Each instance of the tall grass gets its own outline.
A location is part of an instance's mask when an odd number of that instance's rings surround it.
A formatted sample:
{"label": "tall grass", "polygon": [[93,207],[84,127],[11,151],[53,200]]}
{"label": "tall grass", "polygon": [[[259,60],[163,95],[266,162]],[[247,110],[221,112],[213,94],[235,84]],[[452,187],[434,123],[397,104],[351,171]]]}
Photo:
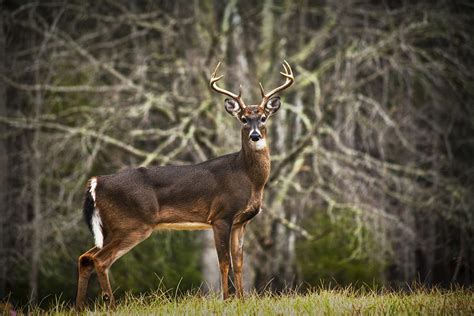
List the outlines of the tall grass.
{"label": "tall grass", "polygon": [[[119,300],[114,313],[125,315],[252,315],[350,315],[356,314],[371,315],[474,315],[474,292],[470,289],[454,289],[450,290],[432,289],[428,290],[421,288],[403,292],[399,291],[379,290],[375,291],[359,290],[348,287],[341,289],[326,289],[322,288],[309,291],[305,293],[289,292],[279,295],[268,293],[263,294],[251,293],[247,294],[243,300],[235,299],[223,301],[216,295],[209,295],[205,296],[195,293],[190,293],[179,297],[169,292],[157,292],[140,296],[127,295]],[[36,314],[69,315],[74,315],[78,313],[59,299],[47,309],[41,309],[37,307],[25,307],[17,312]],[[107,310],[102,301],[98,300],[90,303],[84,314],[105,314]]]}

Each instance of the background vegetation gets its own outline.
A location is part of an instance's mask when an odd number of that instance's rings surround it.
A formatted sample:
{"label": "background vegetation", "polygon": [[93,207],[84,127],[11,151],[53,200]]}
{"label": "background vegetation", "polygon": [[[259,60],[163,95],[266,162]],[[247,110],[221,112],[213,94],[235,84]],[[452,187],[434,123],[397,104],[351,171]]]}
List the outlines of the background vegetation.
{"label": "background vegetation", "polygon": [[[250,224],[246,247],[246,288],[276,292],[319,284],[320,280],[342,284],[399,287],[417,281],[429,286],[471,285],[474,277],[474,193],[473,32],[473,5],[468,1],[169,1],[0,1],[0,296],[15,303],[38,302],[45,304],[56,294],[67,303],[75,294],[76,258],[93,243],[81,216],[81,201],[86,180],[92,175],[113,173],[126,167],[194,163],[240,149],[239,124],[225,113],[222,100],[207,87],[210,74],[219,60],[224,62],[225,86],[234,89],[241,83],[247,103],[259,102],[258,82],[269,88],[282,80],[278,74],[283,58],[293,66],[297,83],[283,95],[283,107],[271,122],[272,175],[266,191],[264,211]],[[213,290],[218,279],[212,240],[207,233],[181,232],[155,235],[112,266],[112,287],[137,292],[171,288]]]}

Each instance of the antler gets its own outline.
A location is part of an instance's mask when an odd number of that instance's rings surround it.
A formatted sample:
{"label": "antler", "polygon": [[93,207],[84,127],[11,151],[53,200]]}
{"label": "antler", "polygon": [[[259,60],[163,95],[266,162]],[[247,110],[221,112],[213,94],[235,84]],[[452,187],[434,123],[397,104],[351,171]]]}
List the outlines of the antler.
{"label": "antler", "polygon": [[240,86],[239,93],[238,95],[231,92],[227,90],[221,88],[217,86],[217,81],[219,81],[224,75],[217,77],[216,78],[216,74],[221,63],[219,62],[211,76],[210,83],[212,89],[219,93],[226,95],[232,98],[238,102],[241,109],[245,109],[247,107],[246,106],[241,97],[242,90],[242,86]]}
{"label": "antler", "polygon": [[293,84],[294,82],[294,76],[292,70],[290,66],[286,60],[284,60],[283,66],[285,70],[285,72],[280,72],[280,74],[286,78],[285,83],[269,92],[270,93],[265,93],[263,87],[261,83],[259,83],[262,96],[263,99],[260,106],[264,106],[272,96],[278,92],[283,90],[287,88]]}

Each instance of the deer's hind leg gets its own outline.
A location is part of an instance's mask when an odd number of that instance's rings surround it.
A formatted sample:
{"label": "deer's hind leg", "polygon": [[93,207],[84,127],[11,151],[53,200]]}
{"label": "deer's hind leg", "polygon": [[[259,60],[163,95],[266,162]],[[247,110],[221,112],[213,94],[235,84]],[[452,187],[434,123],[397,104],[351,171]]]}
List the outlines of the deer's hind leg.
{"label": "deer's hind leg", "polygon": [[116,234],[110,238],[103,248],[96,252],[93,258],[95,268],[102,291],[102,297],[107,303],[109,307],[114,307],[115,303],[109,279],[108,273],[111,266],[114,262],[144,240],[150,236],[153,230],[152,228],[148,227],[144,228],[122,232]]}
{"label": "deer's hind leg", "polygon": [[76,308],[80,310],[83,309],[86,297],[89,280],[94,268],[93,256],[100,248],[94,247],[89,250],[80,256],[78,260],[78,283],[76,301]]}

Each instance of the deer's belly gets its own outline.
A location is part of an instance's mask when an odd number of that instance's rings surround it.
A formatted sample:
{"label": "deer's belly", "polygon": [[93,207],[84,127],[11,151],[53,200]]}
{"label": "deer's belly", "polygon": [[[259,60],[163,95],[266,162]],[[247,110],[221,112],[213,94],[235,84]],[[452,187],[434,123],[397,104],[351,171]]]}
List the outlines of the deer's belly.
{"label": "deer's belly", "polygon": [[157,230],[205,230],[210,229],[213,227],[211,225],[203,223],[195,222],[180,222],[178,223],[161,223],[156,225],[155,228]]}

